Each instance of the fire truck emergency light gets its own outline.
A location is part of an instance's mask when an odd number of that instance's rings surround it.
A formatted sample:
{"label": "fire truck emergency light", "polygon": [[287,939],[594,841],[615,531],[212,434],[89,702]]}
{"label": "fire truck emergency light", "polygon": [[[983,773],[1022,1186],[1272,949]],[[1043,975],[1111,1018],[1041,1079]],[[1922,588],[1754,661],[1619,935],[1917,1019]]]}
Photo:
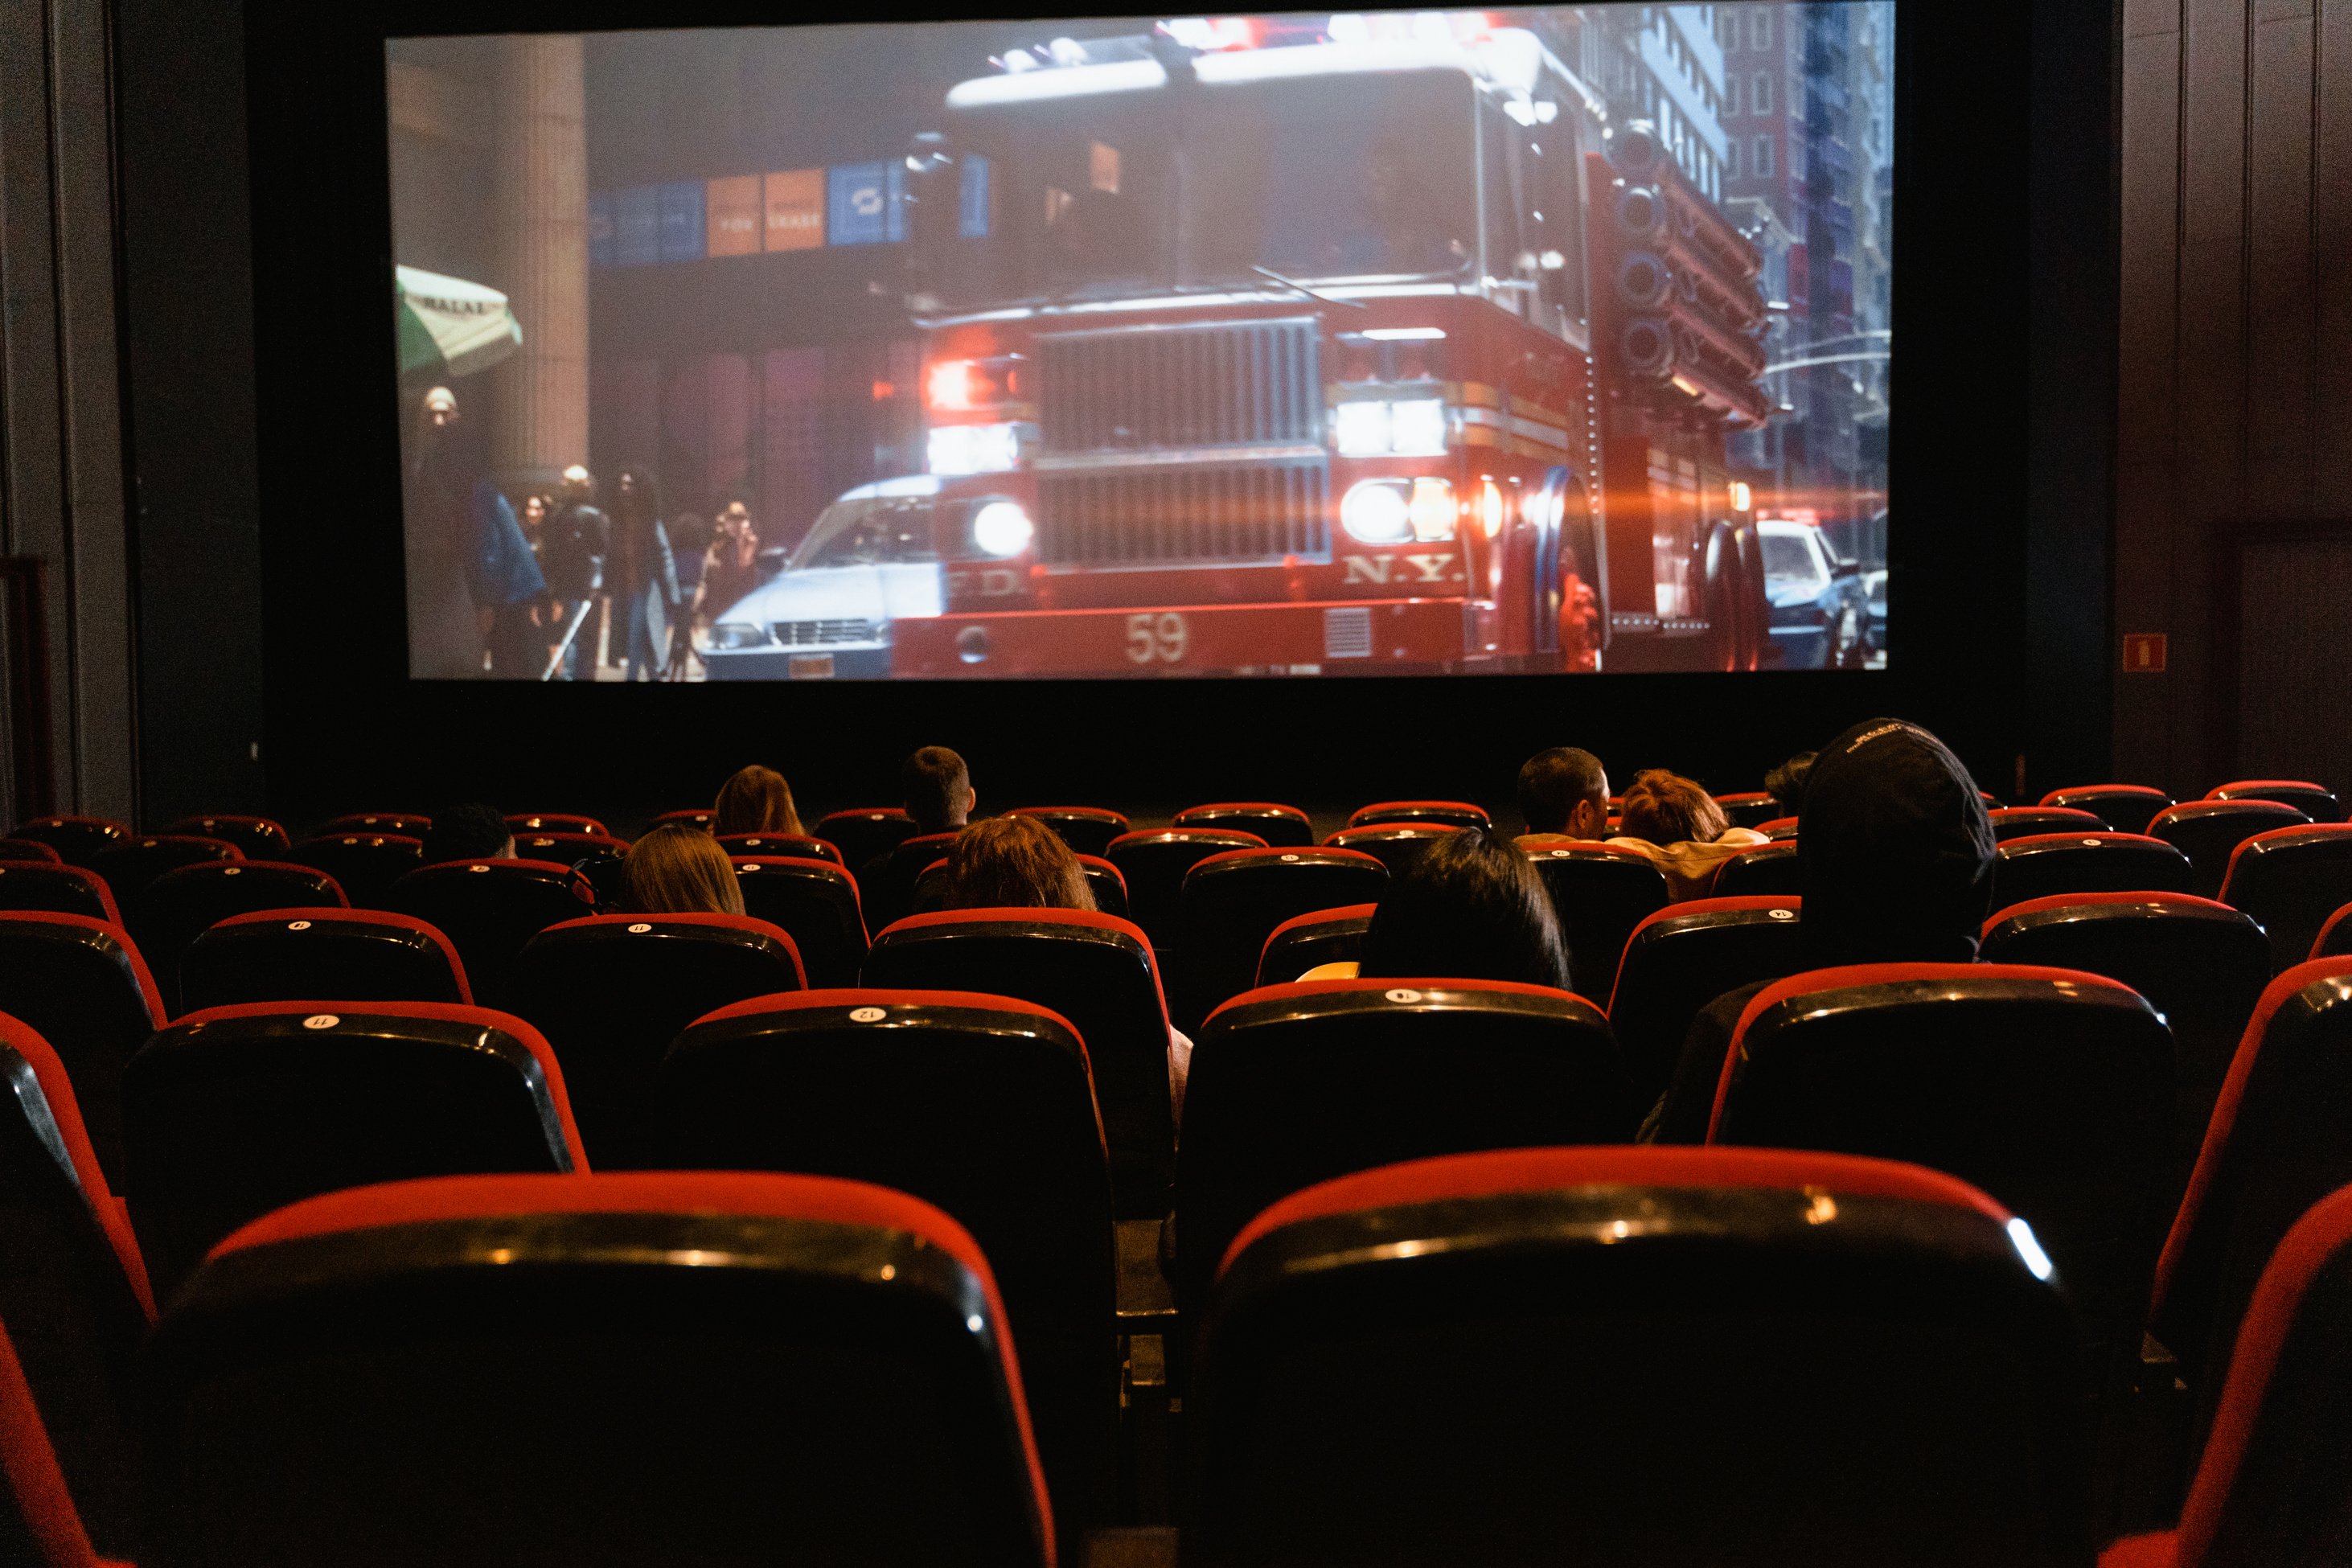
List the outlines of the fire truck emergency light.
{"label": "fire truck emergency light", "polygon": [[1022,426],[1015,422],[978,425],[944,425],[933,426],[927,435],[927,463],[930,474],[954,476],[1008,471],[1019,466],[1022,446]]}
{"label": "fire truck emergency light", "polygon": [[1445,451],[1445,405],[1439,398],[1391,401],[1364,400],[1339,403],[1334,409],[1334,437],[1339,456],[1357,458],[1393,456],[1442,456]]}

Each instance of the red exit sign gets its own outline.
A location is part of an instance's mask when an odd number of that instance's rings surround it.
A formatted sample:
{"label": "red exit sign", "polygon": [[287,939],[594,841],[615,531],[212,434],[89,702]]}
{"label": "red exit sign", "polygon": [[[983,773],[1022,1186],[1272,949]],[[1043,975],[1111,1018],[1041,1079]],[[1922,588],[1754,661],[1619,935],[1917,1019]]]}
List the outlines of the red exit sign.
{"label": "red exit sign", "polygon": [[2124,637],[2123,668],[2126,673],[2163,673],[2167,667],[2168,638],[2166,634],[2126,634]]}

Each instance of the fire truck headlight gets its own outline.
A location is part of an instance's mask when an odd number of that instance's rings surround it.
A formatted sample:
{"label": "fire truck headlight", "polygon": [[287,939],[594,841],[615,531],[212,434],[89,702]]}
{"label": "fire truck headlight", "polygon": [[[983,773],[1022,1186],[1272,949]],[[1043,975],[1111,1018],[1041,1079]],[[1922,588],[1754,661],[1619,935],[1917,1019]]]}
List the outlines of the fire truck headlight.
{"label": "fire truck headlight", "polygon": [[1451,483],[1444,479],[1424,477],[1413,480],[1409,512],[1414,538],[1424,542],[1450,541],[1454,538],[1456,511]]}
{"label": "fire truck headlight", "polygon": [[1406,482],[1399,479],[1369,479],[1357,483],[1343,496],[1340,510],[1341,525],[1350,536],[1366,544],[1401,543],[1412,537],[1412,521]]}
{"label": "fire truck headlight", "polygon": [[1397,402],[1390,405],[1391,451],[1398,456],[1441,456],[1446,451],[1446,414],[1444,403],[1438,399],[1419,399]]}
{"label": "fire truck headlight", "polygon": [[930,473],[950,476],[1007,471],[1018,466],[1021,458],[1022,428],[1016,422],[997,424],[938,426],[929,430],[927,438],[927,460]]}
{"label": "fire truck headlight", "polygon": [[1012,500],[993,500],[980,507],[972,518],[971,535],[975,545],[989,555],[1003,558],[1015,556],[1029,547],[1034,534],[1034,526],[1024,509]]}
{"label": "fire truck headlight", "polygon": [[1505,516],[1505,503],[1500,489],[1490,477],[1483,481],[1480,499],[1481,521],[1485,534],[1491,540],[1499,534]]}
{"label": "fire truck headlight", "polygon": [[1390,405],[1381,401],[1341,402],[1335,409],[1335,440],[1339,456],[1349,458],[1373,458],[1390,454],[1391,422]]}

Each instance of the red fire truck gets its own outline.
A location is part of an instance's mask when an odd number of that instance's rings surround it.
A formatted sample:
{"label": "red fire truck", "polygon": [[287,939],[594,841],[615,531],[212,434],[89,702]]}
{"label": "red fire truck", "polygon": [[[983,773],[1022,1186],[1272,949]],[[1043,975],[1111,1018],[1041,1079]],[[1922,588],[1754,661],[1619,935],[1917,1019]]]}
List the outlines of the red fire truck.
{"label": "red fire truck", "polygon": [[1766,420],[1757,252],[1685,178],[1644,124],[1611,124],[1605,104],[1532,31],[1427,13],[1420,17],[1337,17],[1311,30],[1238,19],[1165,25],[1153,36],[1023,50],[949,93],[945,133],[921,138],[908,160],[916,315],[928,334],[923,390],[946,585],[941,615],[897,623],[891,669],[898,676],[1261,675],[1754,668],[1768,642],[1760,558],[1745,490],[1724,474],[1724,434]]}

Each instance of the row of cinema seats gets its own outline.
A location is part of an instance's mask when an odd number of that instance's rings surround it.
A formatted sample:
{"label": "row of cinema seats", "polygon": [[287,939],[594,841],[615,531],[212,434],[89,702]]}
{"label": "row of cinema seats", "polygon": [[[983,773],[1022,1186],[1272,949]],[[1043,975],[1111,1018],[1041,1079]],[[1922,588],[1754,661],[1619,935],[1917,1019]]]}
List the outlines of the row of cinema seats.
{"label": "row of cinema seats", "polygon": [[[1642,940],[1630,945],[1608,1018],[1556,994],[1494,987],[1397,984],[1282,987],[1221,1013],[1202,1037],[1184,1152],[1177,1170],[1177,1221],[1167,1227],[1166,1258],[1191,1321],[1204,1309],[1206,1280],[1228,1238],[1265,1202],[1328,1175],[1419,1155],[1459,1149],[1572,1142],[1626,1136],[1624,1090],[1612,1080],[1609,1024],[1621,1024],[1621,1069],[1632,1067],[1638,999],[1643,994],[1638,981],[1629,993],[1638,951],[1656,969],[1670,935],[1683,939],[1680,954],[1728,951],[1694,946],[1720,928],[1736,933],[1721,942],[1785,942],[1801,906],[1794,900],[1761,900],[1761,908],[1721,910],[1684,905],[1643,928]],[[708,1162],[733,1165],[769,1165],[877,1180],[936,1198],[980,1236],[1003,1276],[1008,1301],[1049,1300],[1052,1291],[1037,1283],[1043,1268],[1024,1268],[1017,1260],[1049,1256],[1079,1260],[1075,1270],[1101,1290],[1104,1226],[1073,1207],[1045,1202],[1039,1196],[1074,1166],[1004,1199],[995,1222],[985,1219],[987,1195],[967,1190],[973,1171],[1007,1168],[974,1155],[955,1142],[978,1108],[992,1104],[987,1097],[992,1075],[977,1085],[959,1085],[943,1068],[963,1047],[936,1041],[955,1038],[950,1025],[910,1022],[921,998],[865,994],[795,998],[795,1006],[781,1010],[804,1015],[784,1030],[797,1038],[829,1026],[843,1039],[870,1039],[887,1030],[911,1055],[865,1063],[860,1070],[882,1068],[838,1103],[889,1107],[891,1125],[921,1134],[910,1138],[890,1165],[888,1128],[871,1138],[856,1117],[814,1116],[814,1126],[783,1127],[782,1149],[733,1148],[677,1159],[666,1123],[583,1138],[565,1131],[566,1073],[575,1092],[608,1065],[572,1026],[547,1024],[555,1044],[530,1047],[530,1030],[509,1020],[492,1030],[509,1042],[496,1050],[480,1044],[479,1020],[441,1019],[460,1040],[474,1040],[462,1058],[478,1072],[488,1057],[503,1055],[527,1079],[535,1069],[545,1089],[545,1105],[533,1101],[537,1145],[527,1137],[506,1144],[503,1155],[450,1154],[446,1150],[419,1162],[412,1126],[385,1139],[349,1139],[344,1128],[306,1141],[285,1133],[289,1127],[319,1126],[321,1100],[330,1113],[337,1104],[368,1104],[387,1096],[379,1086],[297,1084],[293,1104],[262,1092],[242,1068],[223,1073],[215,1051],[236,1058],[236,1034],[227,1018],[183,1019],[175,1034],[194,1025],[201,1044],[141,1052],[146,1066],[131,1077],[152,1090],[121,1085],[133,1143],[167,1151],[181,1165],[144,1184],[153,1194],[223,1193],[217,1206],[191,1216],[156,1197],[143,1205],[154,1217],[141,1228],[150,1264],[174,1279],[213,1241],[242,1219],[318,1191],[379,1178],[469,1169],[584,1169],[588,1155],[619,1138],[612,1157],[598,1155],[600,1166]],[[1035,965],[1026,988],[1049,994],[1065,1015],[1063,1060],[1088,1062],[1103,1124],[1109,1129],[1113,1167],[1126,1211],[1149,1231],[1166,1172],[1164,1078],[1158,1070],[1165,1021],[1139,998],[1140,984],[1126,985],[1130,997],[1138,998],[1124,1018],[1108,1003],[1120,978],[1149,977],[1151,944],[1129,926],[1106,916],[938,917],[911,922],[902,933],[886,933],[876,958],[912,971],[889,979],[869,974],[869,984],[971,985],[959,970],[990,991],[1013,988],[1007,982],[1023,966],[1019,954],[1029,947],[1053,955]],[[2013,1170],[2002,1165],[1998,1149],[1944,1146],[1916,1119],[1895,1131],[1833,1127],[1801,1138],[1764,1131],[1717,1128],[1727,1140],[1820,1142],[1823,1147],[1889,1138],[1898,1146],[1872,1151],[1928,1157],[1929,1162],[1974,1176],[2042,1228],[2077,1294],[2098,1304],[2089,1344],[2122,1345],[2130,1337],[2098,1314],[2130,1311],[2144,1301],[2144,1273],[2134,1274],[2130,1200],[2137,1177],[2150,1167],[2147,1114],[2150,1101],[2161,1098],[2166,1114],[2182,1123],[2204,1118],[2158,1094],[2147,1077],[2153,1058],[2144,1028],[2112,994],[2101,994],[2107,1032],[2116,1037],[2073,1087],[2129,1089],[2121,1107],[2094,1107],[2104,1119],[2086,1128],[2081,1140],[2100,1151],[2079,1164],[2062,1170]],[[1087,1391],[1117,1393],[1118,1343],[1083,1307],[1056,1317],[1049,1307],[1035,1306],[1036,1342],[1024,1363],[1059,1496],[1080,1518],[1101,1518],[1097,1500],[1112,1481],[1100,1473],[1109,1449],[1100,1439],[1106,1405]],[[404,1025],[388,1030],[349,1009],[248,1014],[246,1026],[268,1038],[265,1053],[282,1053],[279,1068],[305,1079],[320,1048],[365,1025],[372,1037],[391,1035],[403,1040],[387,1072],[421,1093],[432,1074],[415,1068],[404,1037],[420,1026]],[[2022,1053],[2018,1073],[2024,1110],[2048,1113],[2051,1126],[2016,1113],[2006,1126],[2029,1148],[2069,1125],[2033,1029],[2015,1019],[2047,1001],[2031,987],[2009,999],[2015,1015],[1984,1032],[2000,1034]],[[2084,900],[2084,908],[2102,911],[2083,921],[2046,920],[2056,930],[2117,931],[2161,923],[2168,931],[2184,929],[2177,912],[2235,933],[2242,948],[2247,921],[2222,909],[2218,912],[2189,900]],[[730,949],[733,937],[714,936],[724,926],[702,925],[681,940],[663,929],[664,921],[587,921],[589,936],[560,932],[551,949],[573,942],[603,942],[613,956],[634,947],[641,951],[689,951],[671,947],[675,940]],[[746,1023],[773,1009],[758,1003],[735,1009],[735,1017],[706,1019],[688,1034],[728,1025],[746,1043],[740,1053],[751,1071],[774,1071],[773,1032],[765,1022]],[[686,1121],[698,1128],[723,1129],[731,1110],[765,1103],[720,1073]],[[615,993],[696,989],[661,961],[646,961],[655,984],[631,984],[605,963],[581,963],[576,988],[610,981]],[[213,1145],[175,1146],[167,1132],[140,1136],[141,1107],[175,1104],[181,1126],[199,1126]],[[1062,1212],[1070,1221],[1058,1241],[1026,1238],[1023,1225],[1037,1215]],[[940,1091],[929,1101],[929,1120],[909,1116],[890,1096],[923,1084]],[[206,1163],[236,1166],[253,1178],[241,1189],[234,1183],[206,1185]],[[691,1056],[684,1037],[654,1073],[657,1090]],[[1027,1128],[1020,1141],[1023,1149],[1071,1150],[1078,1145]],[[655,1057],[677,1028],[656,1021],[639,1025],[638,1041],[650,1040]],[[774,1129],[759,1114],[737,1115],[738,1134],[755,1142]],[[1907,976],[1906,983],[1930,987],[1916,1001],[1933,1003],[1949,994],[1950,984],[1934,977]],[[2015,982],[1983,966],[1961,972],[1960,980],[1979,984]],[[1709,978],[1685,974],[1679,984],[1697,994],[1693,1009],[1713,994]],[[1268,869],[1314,864],[1313,858],[1255,857]],[[1213,1070],[1219,1062],[1248,1062],[1257,1070],[1238,1079]],[[580,997],[580,1014],[603,1025],[604,1010],[592,994]],[[787,1092],[803,1109],[836,1103],[823,1093]],[[2074,1018],[2060,1032],[2077,1041],[2102,1034]],[[1092,968],[1100,984],[1059,973],[1066,963]],[[134,1217],[142,1213],[141,1181],[134,1176],[125,1188]],[[2237,1251],[2238,1264],[2268,1257],[2267,1241]],[[991,1009],[1008,1005],[1001,998],[963,996],[960,1004]],[[672,1000],[686,1008],[678,1023],[692,1018],[710,998]],[[1026,1127],[1011,1110],[981,1121],[1005,1127]],[[1042,1089],[1020,1097],[1031,1108],[1047,1106],[1052,1095]],[[2313,1105],[2341,1103],[2306,1081]],[[1027,1048],[1036,1062],[1051,1063],[1054,1054],[1033,1041]],[[1052,1036],[1043,1025],[1021,1024],[1009,1033]],[[1864,1030],[1895,1016],[1862,1010]],[[492,870],[459,873],[482,881],[460,886],[494,885]],[[440,1106],[449,1090],[435,1086],[422,1102]],[[2274,1193],[2263,1201],[2299,1210],[2299,1202]],[[245,922],[278,931],[298,923],[293,921]],[[1055,1328],[1080,1325],[1068,1341],[1058,1340]],[[117,932],[117,950],[130,955],[137,950]],[[2285,1139],[2287,1148],[2313,1147],[2312,1140]],[[1136,1249],[1119,1261],[1135,1276]],[[24,974],[26,966],[0,964],[0,973]],[[1130,1327],[1160,1320],[1129,1313]],[[1678,962],[1667,962],[1661,972],[1675,980]],[[2151,922],[2139,906],[2162,906]],[[2326,1160],[2301,1173],[2315,1180]],[[2105,1169],[2108,1191],[2090,1179]],[[161,1021],[160,1007],[150,999],[149,1016]],[[761,932],[748,946],[773,945]],[[169,1112],[150,1120],[169,1130]],[[2133,1064],[2145,1070],[2132,1079],[2125,1069]],[[349,921],[365,925],[370,917],[349,914]],[[1760,976],[1743,971],[1730,984]],[[182,1210],[204,1206],[191,1195]],[[2259,990],[2261,963],[2250,967]],[[1078,1102],[1075,1092],[1064,1096],[1065,1106]],[[1023,1223],[1007,1225],[1003,1216],[1019,1215]],[[839,1141],[828,1154],[822,1139]],[[1433,1063],[1444,1063],[1444,1073],[1433,1076]],[[1151,1089],[1157,1084],[1162,1097],[1155,1103]],[[923,1055],[926,1041],[933,1042],[932,1055]]]}
{"label": "row of cinema seats", "polygon": [[[0,1019],[13,1111],[0,1130],[10,1176],[0,1297],[0,1457],[17,1508],[0,1521],[10,1561],[91,1563],[90,1545],[153,1563],[856,1561],[1039,1563],[1079,1559],[1055,1459],[1057,1375],[1089,1370],[1040,1308],[1038,1267],[976,1210],[823,1173],[584,1173],[552,1068],[513,1022],[476,1017],[507,1043],[507,1131],[554,1124],[572,1171],[422,1179],[307,1197],[228,1235],[154,1321],[140,1257],[80,1134],[69,1082],[35,1034]],[[1192,1321],[1181,1557],[1209,1563],[1543,1562],[2090,1563],[2098,1528],[2080,1365],[2082,1293],[2045,1234],[1973,1185],[1912,1163],[1728,1145],[1702,1149],[1521,1148],[1385,1165],[1307,1186],[1255,1214],[1222,1248]],[[2203,1453],[2179,1529],[2113,1547],[2112,1564],[2325,1562],[2346,1525],[2352,1188],[2322,1197],[2267,1237],[2244,1234],[2272,1176],[2290,1102],[2343,1079],[2343,1001],[2281,985],[2274,1013],[2305,1016],[2259,1044],[2237,1119],[2167,1248],[2158,1317],[2200,1345]],[[1034,1044],[1037,1077],[966,1073],[983,1091],[921,1128],[950,1144],[905,1154],[944,1166],[1015,1102],[1037,1111],[1001,1138],[1042,1174],[1066,1140],[1070,1037],[966,996],[861,1003]],[[2275,1255],[2231,1287],[2234,1316],[2201,1322],[2185,1307],[2200,1263]],[[772,1080],[791,1125],[820,1146],[854,1138]],[[444,1107],[491,1120],[491,1080],[438,1082]],[[347,1046],[382,1045],[433,1015],[387,1007]],[[746,1057],[740,1008],[702,1024],[716,1058]],[[787,1050],[758,1069],[820,1082],[828,1067]],[[1786,1024],[1751,1042],[1759,1073],[1791,1055]],[[898,1085],[961,1057],[893,1052]],[[908,1096],[867,1081],[869,1134]],[[424,1089],[423,1056],[364,1086]],[[1098,1410],[1111,1409],[1115,1364],[1092,1378]],[[374,1101],[331,1108],[347,1137]],[[957,1173],[966,1190],[997,1174],[984,1161]]]}

